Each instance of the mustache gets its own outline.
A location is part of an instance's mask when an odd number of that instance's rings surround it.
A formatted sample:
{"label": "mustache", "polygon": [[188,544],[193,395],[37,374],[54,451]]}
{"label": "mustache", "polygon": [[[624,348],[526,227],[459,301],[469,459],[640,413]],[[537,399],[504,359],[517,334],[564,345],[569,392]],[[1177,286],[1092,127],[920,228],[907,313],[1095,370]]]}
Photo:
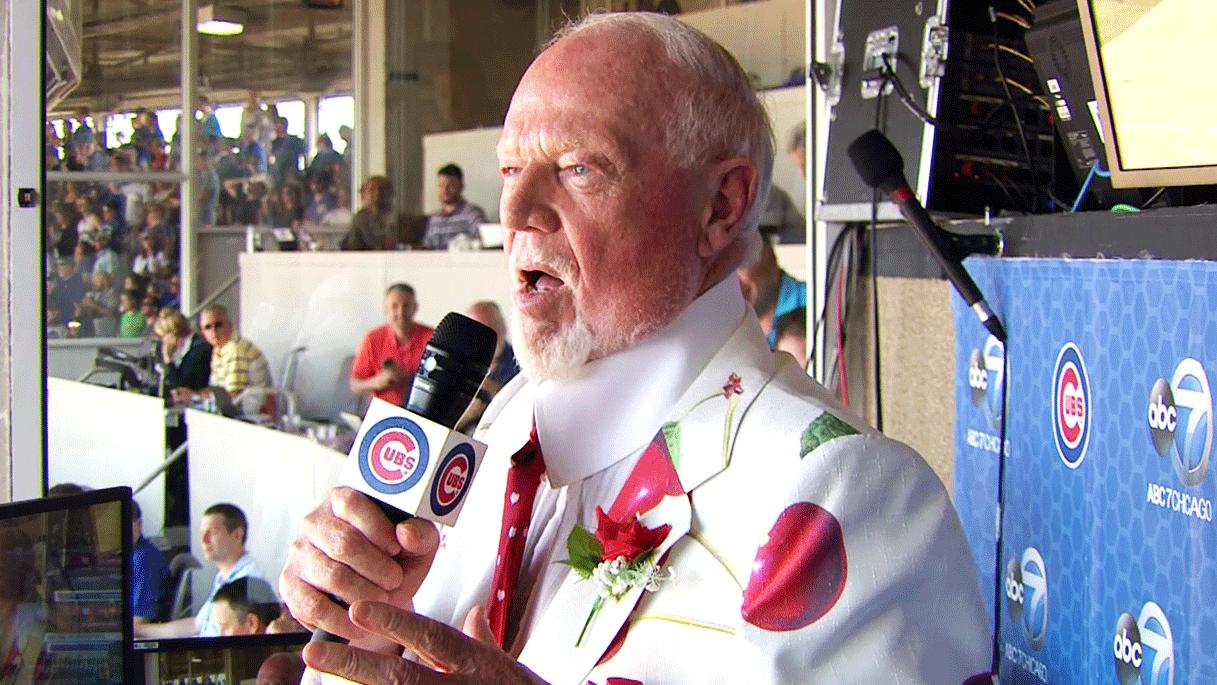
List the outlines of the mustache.
{"label": "mustache", "polygon": [[571,283],[575,279],[577,272],[573,258],[565,254],[561,254],[551,250],[534,248],[526,248],[513,251],[510,262],[513,271],[543,271],[557,277],[567,283]]}

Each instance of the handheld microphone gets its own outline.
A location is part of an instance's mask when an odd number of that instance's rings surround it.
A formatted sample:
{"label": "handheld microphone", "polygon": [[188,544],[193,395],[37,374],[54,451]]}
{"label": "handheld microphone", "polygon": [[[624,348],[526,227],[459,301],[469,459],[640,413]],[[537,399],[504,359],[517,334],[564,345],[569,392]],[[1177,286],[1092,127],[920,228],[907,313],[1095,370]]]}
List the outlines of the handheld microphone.
{"label": "handheld microphone", "polygon": [[[498,339],[493,329],[454,311],[443,318],[426,346],[405,409],[374,398],[364,418],[339,478],[339,483],[359,491],[376,503],[394,525],[415,515],[443,525],[454,525],[486,447],[453,430],[487,375]],[[312,641],[344,642],[341,638],[318,628],[313,634]],[[331,594],[330,599],[345,608],[347,604]]]}
{"label": "handheld microphone", "polygon": [[985,328],[1000,341],[1006,342],[1006,332],[1000,320],[987,303],[976,284],[962,265],[962,257],[952,241],[952,235],[935,224],[924,208],[918,201],[903,174],[904,162],[897,149],[881,132],[872,129],[860,136],[849,145],[847,152],[857,172],[867,185],[887,193],[942,269],[959,294],[972,310]]}

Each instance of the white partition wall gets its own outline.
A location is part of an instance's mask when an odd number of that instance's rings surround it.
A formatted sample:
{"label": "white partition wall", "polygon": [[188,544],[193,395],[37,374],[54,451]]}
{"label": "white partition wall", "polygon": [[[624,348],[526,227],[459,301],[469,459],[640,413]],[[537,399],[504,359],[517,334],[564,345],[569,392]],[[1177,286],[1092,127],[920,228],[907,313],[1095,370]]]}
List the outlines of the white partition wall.
{"label": "white partition wall", "polygon": [[[345,455],[302,437],[195,410],[187,410],[185,417],[188,426],[190,450],[190,520],[195,531],[206,507],[222,502],[234,503],[244,511],[249,521],[248,548],[266,579],[275,585],[300,521],[336,483]],[[195,597],[205,597],[215,568],[206,564],[207,570],[195,580]],[[191,552],[201,560],[203,556],[195,534],[191,541]]]}
{"label": "white partition wall", "polygon": [[[52,377],[47,380],[48,451],[48,484],[73,483],[94,488],[125,486],[135,487],[163,462],[165,455],[165,409],[162,399]],[[164,483],[162,476],[135,497],[142,509],[145,535],[152,537],[163,533]]]}

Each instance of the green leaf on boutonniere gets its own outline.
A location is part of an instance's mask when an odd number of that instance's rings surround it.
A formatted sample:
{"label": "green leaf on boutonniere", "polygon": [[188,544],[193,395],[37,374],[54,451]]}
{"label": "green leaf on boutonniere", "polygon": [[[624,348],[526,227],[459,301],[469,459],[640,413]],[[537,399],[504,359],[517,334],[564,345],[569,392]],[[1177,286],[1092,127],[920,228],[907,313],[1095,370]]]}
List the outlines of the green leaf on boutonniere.
{"label": "green leaf on boutonniere", "polygon": [[575,525],[568,537],[567,542],[568,558],[557,563],[568,565],[584,579],[589,578],[596,567],[600,563],[603,552],[603,547],[599,540],[590,532],[580,525]]}
{"label": "green leaf on boutonniere", "polygon": [[676,421],[669,421],[664,423],[661,429],[674,468],[678,468],[681,456],[680,451],[680,423]]}

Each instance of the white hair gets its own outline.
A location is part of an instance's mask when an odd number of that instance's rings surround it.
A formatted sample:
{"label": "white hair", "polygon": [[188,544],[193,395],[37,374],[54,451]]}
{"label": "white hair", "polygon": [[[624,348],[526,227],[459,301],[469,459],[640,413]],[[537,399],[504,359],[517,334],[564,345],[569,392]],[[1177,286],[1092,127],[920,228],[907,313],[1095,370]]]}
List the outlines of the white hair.
{"label": "white hair", "polygon": [[756,165],[758,175],[757,197],[742,221],[745,234],[757,229],[767,202],[772,172],[775,144],[771,122],[742,67],[728,51],[705,34],[669,16],[646,12],[593,13],[561,29],[547,47],[569,38],[622,28],[649,37],[661,45],[668,60],[684,76],[670,98],[670,115],[664,117],[667,147],[675,163],[686,169],[738,156],[749,159]]}

